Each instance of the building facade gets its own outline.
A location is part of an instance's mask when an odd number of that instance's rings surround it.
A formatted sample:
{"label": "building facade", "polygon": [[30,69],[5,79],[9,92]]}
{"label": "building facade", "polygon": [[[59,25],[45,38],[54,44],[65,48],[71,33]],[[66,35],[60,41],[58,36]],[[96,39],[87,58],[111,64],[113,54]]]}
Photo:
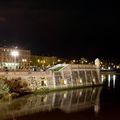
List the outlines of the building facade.
{"label": "building facade", "polygon": [[7,70],[5,69],[9,70],[18,69],[16,70],[23,69],[28,69],[30,66],[30,62],[31,54],[30,50],[24,50],[16,48],[8,48],[0,47],[0,70]]}

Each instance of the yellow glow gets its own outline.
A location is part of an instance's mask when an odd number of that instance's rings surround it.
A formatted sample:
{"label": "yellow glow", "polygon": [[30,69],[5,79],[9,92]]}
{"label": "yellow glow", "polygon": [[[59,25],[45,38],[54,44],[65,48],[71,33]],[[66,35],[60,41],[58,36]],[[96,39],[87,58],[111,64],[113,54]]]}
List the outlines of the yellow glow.
{"label": "yellow glow", "polygon": [[58,59],[57,61],[60,62],[62,60]]}
{"label": "yellow glow", "polygon": [[73,60],[73,64],[74,63],[77,61]]}
{"label": "yellow glow", "polygon": [[22,62],[27,62],[27,59],[22,59]]}
{"label": "yellow glow", "polygon": [[40,62],[39,58],[37,61],[38,62]]}
{"label": "yellow glow", "polygon": [[43,61],[43,64],[46,63],[44,59]]}

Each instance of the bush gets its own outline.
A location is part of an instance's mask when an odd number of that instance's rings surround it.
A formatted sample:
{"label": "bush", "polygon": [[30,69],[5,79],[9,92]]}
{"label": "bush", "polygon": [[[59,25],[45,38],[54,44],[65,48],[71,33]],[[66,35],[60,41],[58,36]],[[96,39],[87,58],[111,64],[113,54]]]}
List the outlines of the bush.
{"label": "bush", "polygon": [[9,92],[10,91],[10,87],[4,80],[0,79],[0,93]]}
{"label": "bush", "polygon": [[20,78],[17,78],[13,79],[9,80],[11,81],[6,81],[10,88],[10,91],[13,92],[21,92],[21,93],[26,91],[30,91],[29,86],[29,85],[28,81],[27,81],[23,79],[23,80]]}

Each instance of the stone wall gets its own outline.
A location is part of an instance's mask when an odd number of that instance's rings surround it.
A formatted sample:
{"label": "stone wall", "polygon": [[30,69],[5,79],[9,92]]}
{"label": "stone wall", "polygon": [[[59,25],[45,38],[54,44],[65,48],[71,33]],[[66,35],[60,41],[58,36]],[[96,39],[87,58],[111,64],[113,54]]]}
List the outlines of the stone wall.
{"label": "stone wall", "polygon": [[0,79],[7,79],[9,81],[17,79],[25,80],[28,82],[28,88],[32,90],[32,91],[39,90],[42,88],[54,89],[59,88],[75,87],[78,86],[88,86],[97,85],[101,84],[100,75],[100,70],[95,67],[97,66],[93,65],[68,65],[61,69],[62,70],[54,71],[50,70],[42,72],[29,72],[31,71],[25,72],[0,72]]}

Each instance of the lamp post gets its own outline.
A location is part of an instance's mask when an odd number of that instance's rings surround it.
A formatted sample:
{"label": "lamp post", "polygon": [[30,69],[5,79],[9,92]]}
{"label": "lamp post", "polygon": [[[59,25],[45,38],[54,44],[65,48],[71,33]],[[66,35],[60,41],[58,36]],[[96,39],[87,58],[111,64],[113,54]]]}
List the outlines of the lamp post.
{"label": "lamp post", "polygon": [[11,56],[15,57],[14,58],[15,70],[16,68],[16,57],[19,56],[19,52],[17,50],[13,50],[12,52],[11,50]]}

